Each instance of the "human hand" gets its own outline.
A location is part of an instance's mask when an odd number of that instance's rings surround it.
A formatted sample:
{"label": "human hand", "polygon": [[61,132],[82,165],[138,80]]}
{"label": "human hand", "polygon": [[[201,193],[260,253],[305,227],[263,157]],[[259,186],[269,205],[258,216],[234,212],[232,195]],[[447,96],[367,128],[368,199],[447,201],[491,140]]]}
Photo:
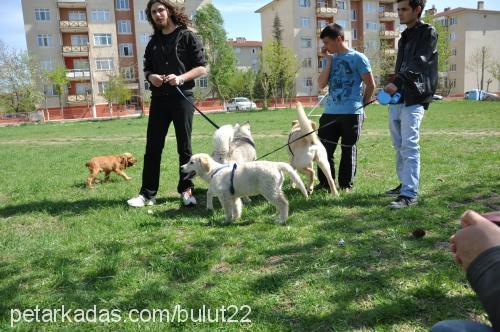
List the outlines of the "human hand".
{"label": "human hand", "polygon": [[181,85],[184,83],[184,79],[180,76],[178,76],[174,74],[170,74],[166,76],[164,80],[170,84],[172,86],[176,86]]}
{"label": "human hand", "polygon": [[152,74],[151,73],[148,77],[148,79],[152,85],[153,84],[155,87],[159,87],[163,84],[164,80],[164,75]]}
{"label": "human hand", "polygon": [[469,210],[462,215],[461,220],[462,229],[452,236],[450,240],[450,249],[457,264],[461,265],[466,272],[471,263],[484,251],[490,248],[500,245],[500,228],[490,221],[474,211]]}
{"label": "human hand", "polygon": [[396,85],[392,83],[387,84],[384,88],[384,92],[385,91],[391,95],[392,95],[397,92],[398,89]]}

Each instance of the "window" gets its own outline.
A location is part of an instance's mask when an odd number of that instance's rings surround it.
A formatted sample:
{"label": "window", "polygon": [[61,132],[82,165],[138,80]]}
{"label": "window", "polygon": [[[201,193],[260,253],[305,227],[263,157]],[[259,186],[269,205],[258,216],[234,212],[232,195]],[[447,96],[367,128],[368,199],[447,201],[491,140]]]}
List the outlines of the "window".
{"label": "window", "polygon": [[85,21],[87,20],[86,15],[86,13],[81,11],[71,11],[68,16],[70,21]]}
{"label": "window", "polygon": [[119,44],[119,55],[122,57],[128,57],[133,56],[133,47],[131,43],[125,43],[123,44]]}
{"label": "window", "polygon": [[75,70],[89,70],[89,64],[88,60],[79,59],[75,59],[73,63],[73,66]]}
{"label": "window", "polygon": [[241,52],[241,48],[238,47],[234,49],[235,54],[240,54]]}
{"label": "window", "polygon": [[96,23],[105,23],[110,22],[110,11],[106,9],[99,9],[95,10],[92,10],[92,21]]}
{"label": "window", "polygon": [[301,37],[301,48],[311,48],[312,46],[312,41],[310,37]]}
{"label": "window", "polygon": [[147,45],[150,39],[151,38],[149,33],[142,33],[140,37],[140,43],[144,45]]}
{"label": "window", "polygon": [[254,48],[252,48],[252,54],[255,54],[256,53],[256,49]]}
{"label": "window", "polygon": [[342,27],[342,28],[347,29],[348,27],[348,21],[344,20],[337,20],[334,22]]}
{"label": "window", "polygon": [[88,36],[84,35],[72,35],[71,38],[71,45],[74,46],[83,46],[88,45]]}
{"label": "window", "polygon": [[131,22],[128,20],[120,20],[117,22],[118,28],[118,33],[121,34],[131,34]]}
{"label": "window", "polygon": [[452,56],[456,56],[457,54],[457,50],[458,49],[454,48],[452,49],[451,50],[450,56],[451,55]]}
{"label": "window", "polygon": [[99,95],[103,95],[105,91],[108,87],[109,86],[109,82],[105,81],[101,81],[103,82],[98,82],[98,93]]}
{"label": "window", "polygon": [[455,25],[459,22],[458,21],[457,17],[452,17],[449,19],[449,23],[450,27],[451,25]]}
{"label": "window", "polygon": [[365,11],[368,12],[377,12],[378,10],[378,4],[371,2],[366,2],[365,5]]}
{"label": "window", "polygon": [[346,1],[336,1],[337,7],[340,10],[347,10],[347,5]]}
{"label": "window", "polygon": [[208,77],[206,76],[202,76],[204,77],[200,77],[197,81],[199,87],[202,88],[208,88]]}
{"label": "window", "polygon": [[131,80],[135,78],[135,72],[134,67],[125,67],[121,69],[121,74],[123,78],[127,80]]}
{"label": "window", "polygon": [[456,32],[452,32],[451,34],[450,32],[450,41],[455,41],[457,39],[457,35]]}
{"label": "window", "polygon": [[303,85],[305,88],[309,88],[313,87],[313,81],[311,77],[308,77],[303,79]]}
{"label": "window", "polygon": [[305,58],[303,61],[303,67],[306,68],[311,68],[312,66],[312,58]]}
{"label": "window", "polygon": [[309,28],[311,25],[311,21],[310,17],[301,17],[300,20],[300,27],[303,28]]}
{"label": "window", "polygon": [[373,50],[378,49],[377,41],[375,40],[367,40],[366,43],[366,49],[368,49]]}
{"label": "window", "polygon": [[41,8],[43,9],[37,8],[35,10],[35,17],[36,21],[50,21],[50,11],[49,9]]}
{"label": "window", "polygon": [[39,34],[41,35],[37,35],[37,45],[40,47],[51,47],[53,43],[52,36],[47,34]]}
{"label": "window", "polygon": [[310,0],[299,0],[299,7],[303,8],[307,8],[311,6],[311,4]]}
{"label": "window", "polygon": [[140,23],[141,22],[147,22],[147,18],[146,11],[144,10],[139,10],[138,15]]}
{"label": "window", "polygon": [[113,70],[113,66],[114,66],[112,58],[100,58],[96,59],[96,69],[99,70],[104,71],[109,70]]}
{"label": "window", "polygon": [[40,67],[42,70],[51,71],[54,69],[54,63],[50,60],[44,60],[40,61]]}
{"label": "window", "polygon": [[374,22],[372,22],[368,21],[367,23],[366,21],[365,27],[366,25],[366,30],[373,31],[377,31],[378,29],[378,23]]}
{"label": "window", "polygon": [[455,72],[457,67],[456,68],[456,64],[451,64],[450,67],[449,71],[451,72]]}
{"label": "window", "polygon": [[47,96],[57,96],[57,87],[55,85],[51,84],[52,85],[44,85],[44,94]]}
{"label": "window", "polygon": [[111,35],[110,33],[96,33],[98,34],[94,34],[94,45],[97,46],[111,46],[112,42]]}
{"label": "window", "polygon": [[357,40],[357,29],[352,29],[352,38],[353,40]]}
{"label": "window", "polygon": [[128,10],[130,9],[129,4],[129,0],[116,0],[116,8],[119,10]]}
{"label": "window", "polygon": [[90,90],[90,85],[87,83],[77,83],[76,86],[76,94],[79,95],[86,95],[88,90]]}
{"label": "window", "polygon": [[352,9],[354,10],[351,10],[351,20],[357,20],[357,14],[356,10]]}

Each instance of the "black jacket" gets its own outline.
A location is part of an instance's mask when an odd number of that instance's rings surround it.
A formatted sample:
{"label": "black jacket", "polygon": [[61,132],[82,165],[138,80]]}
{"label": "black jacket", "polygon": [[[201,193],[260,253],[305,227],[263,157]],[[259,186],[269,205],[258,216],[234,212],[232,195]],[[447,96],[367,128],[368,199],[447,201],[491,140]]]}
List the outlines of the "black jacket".
{"label": "black jacket", "polygon": [[467,277],[472,287],[479,297],[488,315],[494,330],[500,332],[500,245],[487,250],[479,255],[470,265],[467,271]]}
{"label": "black jacket", "polygon": [[398,52],[395,71],[396,77],[394,84],[403,92],[404,101],[406,106],[421,104],[427,108],[436,90],[438,81],[438,52],[437,48],[438,38],[438,34],[434,27],[428,24],[418,21],[414,27],[404,31],[398,45]]}
{"label": "black jacket", "polygon": [[[157,32],[153,35],[146,48],[144,58],[144,69],[145,75],[152,74],[166,75],[171,74],[180,75],[200,66],[206,66],[203,45],[197,36],[191,31],[186,28],[178,27],[175,31],[168,35],[163,35]],[[171,95],[176,93],[175,87],[171,86],[167,83],[159,87],[150,84],[150,89],[152,92],[152,96],[162,96]],[[195,85],[194,80],[187,81],[180,87],[187,95],[191,94],[191,90]],[[171,43],[167,44],[170,39]]]}

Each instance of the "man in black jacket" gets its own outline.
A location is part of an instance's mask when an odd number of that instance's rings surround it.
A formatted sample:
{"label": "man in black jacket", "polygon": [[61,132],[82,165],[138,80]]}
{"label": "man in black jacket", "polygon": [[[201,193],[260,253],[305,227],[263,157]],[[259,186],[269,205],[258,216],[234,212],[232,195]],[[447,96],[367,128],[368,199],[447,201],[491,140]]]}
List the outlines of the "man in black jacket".
{"label": "man in black jacket", "polygon": [[[175,87],[179,86],[185,95],[192,100],[192,89],[194,85],[194,79],[206,74],[204,52],[201,42],[193,32],[187,29],[189,20],[183,10],[167,0],[150,0],[147,5],[146,12],[149,21],[154,29],[154,33],[146,48],[144,59],[144,72],[152,93],[147,132],[147,139],[141,188],[138,196],[127,201],[130,206],[141,207],[154,204],[159,185],[161,156],[169,126],[173,122],[175,130],[179,157],[179,166],[188,162],[192,154],[191,149],[191,138],[193,114],[193,108],[190,103],[181,96]],[[196,205],[196,200],[192,194],[193,184],[179,168],[179,178],[177,190],[181,195],[184,205]]]}
{"label": "man in black jacket", "polygon": [[[469,331],[480,332],[489,332],[500,331],[500,228],[482,216],[473,211],[467,211],[461,218],[462,229],[452,236],[450,245],[455,261],[462,266],[472,287],[478,295],[488,315],[493,327],[493,329],[488,326],[475,322],[469,321],[443,321],[438,323],[432,327],[431,332],[465,332]],[[500,217],[500,213],[496,212],[495,218]]]}
{"label": "man in black jacket", "polygon": [[394,209],[403,208],[417,204],[417,200],[420,171],[420,160],[419,131],[424,112],[428,107],[436,90],[437,82],[438,57],[437,46],[438,35],[434,27],[419,20],[425,6],[425,0],[397,0],[398,12],[401,24],[406,24],[407,28],[403,33],[398,45],[398,52],[395,71],[395,81],[385,86],[385,91],[392,95],[398,92],[401,96],[398,103],[390,106],[389,119],[389,124],[393,145],[396,151],[396,169],[400,184],[396,189],[389,190],[386,194],[397,197],[388,207]]}

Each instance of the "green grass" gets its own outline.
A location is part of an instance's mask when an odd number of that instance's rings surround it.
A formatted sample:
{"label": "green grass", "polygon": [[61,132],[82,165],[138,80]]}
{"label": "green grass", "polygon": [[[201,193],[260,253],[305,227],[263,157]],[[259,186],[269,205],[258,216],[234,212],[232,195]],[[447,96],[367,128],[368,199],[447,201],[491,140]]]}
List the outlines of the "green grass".
{"label": "green grass", "polygon": [[[147,119],[134,119],[9,127],[0,130],[0,330],[10,330],[10,309],[47,308],[118,309],[124,313],[131,309],[173,309],[176,304],[191,309],[249,305],[251,324],[137,323],[98,324],[56,323],[18,323],[14,329],[21,331],[33,330],[160,331],[166,330],[331,331],[369,330],[384,331],[425,331],[438,320],[472,318],[485,321],[486,316],[460,269],[453,263],[447,248],[447,240],[458,228],[457,220],[463,211],[470,208],[485,211],[500,209],[499,190],[499,103],[441,102],[432,105],[424,117],[421,139],[422,163],[420,205],[396,212],[385,208],[391,199],[380,194],[397,184],[394,167],[394,156],[387,127],[387,108],[370,105],[359,146],[358,169],[354,192],[333,198],[324,193],[316,193],[307,201],[287,181],[285,188],[290,204],[290,217],[286,226],[275,225],[274,208],[257,196],[244,210],[242,220],[232,225],[223,225],[223,213],[217,201],[214,215],[204,209],[206,184],[196,179],[198,207],[190,209],[181,208],[176,192],[177,160],[174,131],[169,133],[164,153],[158,205],[149,210],[127,208],[125,200],[137,194],[140,185]],[[293,109],[210,115],[217,124],[250,120],[259,156],[285,143],[291,122],[296,117]],[[92,191],[84,187],[87,170],[84,165],[92,156],[130,152],[139,158],[138,166],[126,171],[133,179],[127,183],[113,174],[111,183],[99,184]],[[193,133],[193,152],[210,152],[213,128],[197,115]],[[425,228],[427,235],[418,241],[409,235],[417,227]],[[283,149],[268,159],[287,161],[287,151]],[[340,239],[345,239],[345,247],[337,246]]]}

